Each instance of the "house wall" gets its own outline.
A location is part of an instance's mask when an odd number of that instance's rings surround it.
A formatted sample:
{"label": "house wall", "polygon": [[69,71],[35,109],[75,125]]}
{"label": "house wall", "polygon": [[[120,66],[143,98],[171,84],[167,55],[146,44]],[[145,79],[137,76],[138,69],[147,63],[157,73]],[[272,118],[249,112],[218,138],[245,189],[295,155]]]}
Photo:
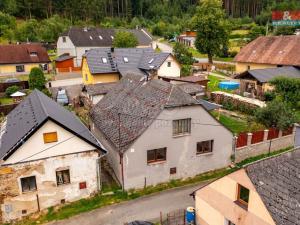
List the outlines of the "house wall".
{"label": "house wall", "polygon": [[[57,45],[57,55],[60,56],[60,55],[68,53],[71,56],[77,56],[76,49],[73,43],[69,37],[68,36],[64,36],[66,37],[66,42],[63,42],[63,36],[61,36],[58,38]],[[77,66],[79,66],[76,63],[76,58],[74,58],[74,65]]]}
{"label": "house wall", "polygon": [[68,59],[61,62],[55,62],[56,69],[57,68],[73,68],[74,66],[74,62],[72,58],[70,59]]}
{"label": "house wall", "polygon": [[93,95],[95,96],[91,96],[90,98],[93,104],[94,105],[95,105],[106,95]]}
{"label": "house wall", "polygon": [[86,84],[106,83],[111,82],[115,82],[119,80],[119,73],[115,73],[99,74],[91,74],[86,58],[83,58],[82,67],[82,73],[83,83]]}
{"label": "house wall", "polygon": [[[222,126],[205,110],[200,105],[194,106],[179,107],[170,109],[165,109],[158,117],[135,142],[124,154],[124,165],[125,189],[136,188],[142,188],[146,185],[154,185],[174,179],[191,177],[204,172],[225,167],[230,164],[230,156],[232,152],[232,142],[233,138],[232,133]],[[182,136],[173,137],[172,132],[172,120],[177,119],[183,119],[185,118],[192,118],[192,123],[200,123],[218,125],[216,126],[211,126],[195,124],[191,126],[191,134]],[[157,149],[167,147],[167,157],[166,161],[157,163],[147,164],[147,150]],[[212,140],[214,140],[213,152],[196,156],[196,144],[201,141]],[[177,167],[177,173],[170,176],[170,168]],[[167,121],[162,121],[158,119],[169,120]]]}
{"label": "house wall", "polygon": [[[12,64],[0,65],[0,75],[4,75],[19,74],[29,74],[32,68],[36,67],[40,68],[39,63],[29,63],[25,64],[19,63],[21,64]],[[19,65],[24,65],[24,72],[16,72],[16,66]],[[47,62],[48,66],[48,70],[50,70],[52,69],[51,64],[48,64]],[[45,64],[45,63],[41,63],[41,64]]]}
{"label": "house wall", "polygon": [[[51,121],[47,121],[44,125],[31,136],[23,145],[4,162],[4,165],[17,163],[21,161],[24,162],[32,160],[37,160],[55,156],[77,153],[86,151],[90,151],[96,148],[78,137],[73,135],[73,134],[55,123]],[[43,134],[49,132],[54,132],[57,131],[58,142],[49,143],[45,144],[43,138]],[[57,143],[69,139],[69,140],[64,142],[57,145]],[[45,151],[40,152],[41,150],[45,150]],[[44,149],[49,149],[48,151]]]}
{"label": "house wall", "polygon": [[[196,220],[198,225],[216,225],[225,224],[225,218],[236,224],[251,225],[276,225],[261,199],[250,179],[248,177],[244,169],[242,169],[219,179],[199,190],[195,194],[195,200]],[[234,202],[237,200],[237,190],[238,184],[242,185],[250,190],[248,209],[247,211]]]}
{"label": "house wall", "polygon": [[[17,219],[30,214],[49,207],[61,204],[61,201],[70,202],[85,198],[98,191],[97,160],[99,153],[95,151],[89,151],[87,152],[58,156],[26,163],[16,164],[6,168],[0,167],[0,191],[2,196],[2,202],[0,202],[2,215],[2,222],[7,222],[11,220]],[[22,177],[28,177],[31,176],[36,176],[37,190],[29,192],[22,193],[21,180]],[[56,170],[69,169],[70,173],[70,184],[57,185],[56,174]],[[78,185],[82,182],[86,182],[86,189],[80,189]],[[65,148],[61,148],[62,153]],[[76,144],[72,146],[76,148]],[[1,215],[0,217],[0,224],[1,222]],[[7,171],[3,173],[2,171]]]}
{"label": "house wall", "polygon": [[265,64],[249,63],[237,62],[236,65],[236,73],[241,73],[246,71],[250,69],[248,67],[249,65],[251,70],[256,69],[262,69],[271,68],[275,68],[278,66],[276,65],[269,64]]}
{"label": "house wall", "polygon": [[[160,67],[157,71],[157,75],[160,76],[176,77],[180,77],[180,73],[181,67],[179,63],[177,62],[173,56],[169,56],[165,61]],[[171,62],[171,67],[168,67],[168,62]]]}

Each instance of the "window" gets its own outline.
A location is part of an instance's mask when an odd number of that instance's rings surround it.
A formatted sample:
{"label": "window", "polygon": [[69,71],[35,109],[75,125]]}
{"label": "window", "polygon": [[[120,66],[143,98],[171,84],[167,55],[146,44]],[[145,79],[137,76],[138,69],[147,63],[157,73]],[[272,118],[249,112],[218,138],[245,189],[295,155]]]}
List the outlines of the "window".
{"label": "window", "polygon": [[191,120],[189,117],[188,119],[184,119],[176,120],[173,121],[173,135],[176,135],[187,134],[191,133]]}
{"label": "window", "polygon": [[106,64],[107,62],[107,58],[103,57],[102,60],[102,62]]}
{"label": "window", "polygon": [[169,67],[171,67],[171,62],[168,62],[167,65]]}
{"label": "window", "polygon": [[37,56],[37,52],[30,52],[30,56],[32,57]]}
{"label": "window", "polygon": [[224,225],[236,225],[234,223],[227,219],[225,219],[225,221]]}
{"label": "window", "polygon": [[17,65],[16,68],[16,72],[24,72],[25,70],[24,65]]}
{"label": "window", "polygon": [[128,63],[129,61],[127,57],[124,57],[123,59],[125,63]]}
{"label": "window", "polygon": [[44,142],[45,143],[49,143],[56,142],[58,141],[57,132],[48,132],[50,133],[45,133],[43,134]]}
{"label": "window", "polygon": [[66,37],[62,37],[63,43],[67,42],[66,41]]}
{"label": "window", "polygon": [[165,161],[166,159],[166,154],[167,148],[161,148],[157,149],[149,150],[147,152],[147,163],[151,163],[156,162]]}
{"label": "window", "polygon": [[48,70],[48,65],[46,64],[41,64],[39,65],[41,69],[45,71]]}
{"label": "window", "polygon": [[176,167],[172,167],[174,168],[170,168],[170,175],[175,174],[176,174],[177,170]]}
{"label": "window", "polygon": [[239,184],[238,185],[238,192],[237,199],[238,203],[242,204],[242,205],[247,207],[248,206],[249,198],[249,191],[250,193],[249,189],[248,189],[243,186]]}
{"label": "window", "polygon": [[196,154],[199,155],[197,154],[209,153],[213,151],[213,140],[207,140],[209,141],[205,141],[199,142],[197,144],[197,150]]}
{"label": "window", "polygon": [[249,71],[251,67],[250,66],[249,64],[247,67],[247,68]]}
{"label": "window", "polygon": [[25,177],[20,179],[21,181],[22,192],[24,193],[25,192],[33,191],[37,190],[36,179],[36,177],[35,176],[31,176],[29,177]]}
{"label": "window", "polygon": [[70,182],[70,173],[69,169],[65,170],[56,171],[56,175],[57,185],[60,186],[58,185],[69,184]]}

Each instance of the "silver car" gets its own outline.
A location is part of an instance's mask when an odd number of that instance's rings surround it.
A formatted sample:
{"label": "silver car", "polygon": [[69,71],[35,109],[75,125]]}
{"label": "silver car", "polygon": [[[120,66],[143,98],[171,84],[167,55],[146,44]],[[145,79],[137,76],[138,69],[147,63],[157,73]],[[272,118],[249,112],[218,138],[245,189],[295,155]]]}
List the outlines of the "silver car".
{"label": "silver car", "polygon": [[69,103],[69,101],[66,90],[64,89],[62,89],[58,91],[56,100],[59,104],[64,105],[68,105]]}

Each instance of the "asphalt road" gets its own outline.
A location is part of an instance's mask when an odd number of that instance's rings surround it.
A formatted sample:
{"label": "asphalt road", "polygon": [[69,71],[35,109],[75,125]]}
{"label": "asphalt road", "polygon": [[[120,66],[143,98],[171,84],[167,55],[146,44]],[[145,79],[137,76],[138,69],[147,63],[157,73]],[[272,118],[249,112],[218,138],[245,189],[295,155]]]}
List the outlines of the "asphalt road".
{"label": "asphalt road", "polygon": [[126,202],[105,207],[89,212],[78,215],[66,220],[49,223],[52,225],[118,225],[124,225],[124,223],[129,222],[136,220],[143,220],[155,222],[159,220],[160,213],[161,211],[164,215],[169,212],[180,209],[184,209],[189,206],[194,206],[194,201],[190,194],[197,189],[206,184],[207,183],[200,183],[202,184],[193,185],[169,190],[165,191]]}

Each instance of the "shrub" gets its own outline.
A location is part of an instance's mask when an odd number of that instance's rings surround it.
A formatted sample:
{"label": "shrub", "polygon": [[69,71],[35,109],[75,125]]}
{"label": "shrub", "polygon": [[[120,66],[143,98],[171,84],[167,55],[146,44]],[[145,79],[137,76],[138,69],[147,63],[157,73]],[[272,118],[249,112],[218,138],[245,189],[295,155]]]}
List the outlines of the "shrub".
{"label": "shrub", "polygon": [[138,45],[138,41],[136,37],[135,37],[133,33],[125,31],[121,31],[117,32],[114,39],[113,44],[114,47],[123,48],[129,48],[136,47]]}
{"label": "shrub", "polygon": [[8,98],[9,96],[10,98],[10,95],[16,92],[20,89],[19,86],[14,85],[9,87],[5,90],[5,93]]}
{"label": "shrub", "polygon": [[40,68],[36,67],[34,68],[32,68],[29,75],[29,81],[28,79],[30,89],[34,89],[43,90],[45,86],[46,82],[46,80],[43,72]]}
{"label": "shrub", "polygon": [[192,69],[191,65],[182,65],[181,71],[181,75],[184,76],[189,76],[191,73],[191,67]]}
{"label": "shrub", "polygon": [[266,101],[270,101],[274,100],[276,96],[274,92],[268,91],[270,92],[265,92],[264,95],[264,100]]}

